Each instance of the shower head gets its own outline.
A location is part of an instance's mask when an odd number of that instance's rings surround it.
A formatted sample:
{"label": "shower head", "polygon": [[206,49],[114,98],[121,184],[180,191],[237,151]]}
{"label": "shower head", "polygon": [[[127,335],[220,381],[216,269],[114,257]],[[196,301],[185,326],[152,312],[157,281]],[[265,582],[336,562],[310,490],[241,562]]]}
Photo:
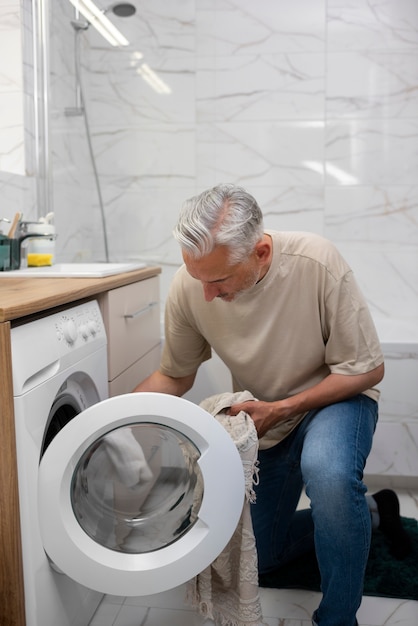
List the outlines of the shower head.
{"label": "shower head", "polygon": [[69,0],[76,10],[78,18],[78,11],[87,21],[86,25],[78,19],[71,21],[72,25],[76,32],[87,29],[90,24],[112,45],[117,47],[130,45],[126,38],[106,16],[107,12],[112,11],[115,15],[122,14],[126,16],[133,15],[136,11],[135,7],[129,3],[121,3],[115,2],[106,9],[99,8],[95,3],[90,0]]}
{"label": "shower head", "polygon": [[121,17],[129,17],[133,16],[136,12],[136,8],[132,3],[117,2],[109,8],[116,16]]}

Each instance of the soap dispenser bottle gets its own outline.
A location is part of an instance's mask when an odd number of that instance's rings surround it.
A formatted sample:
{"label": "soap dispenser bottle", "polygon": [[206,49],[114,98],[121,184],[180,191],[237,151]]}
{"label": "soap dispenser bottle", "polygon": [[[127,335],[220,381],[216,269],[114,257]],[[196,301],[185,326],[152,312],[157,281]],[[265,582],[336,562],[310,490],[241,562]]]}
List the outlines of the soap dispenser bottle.
{"label": "soap dispenser bottle", "polygon": [[39,221],[30,225],[30,233],[38,236],[32,239],[29,238],[26,257],[28,266],[44,266],[53,265],[55,260],[55,227],[52,222],[55,214],[51,212],[44,217],[40,217]]}

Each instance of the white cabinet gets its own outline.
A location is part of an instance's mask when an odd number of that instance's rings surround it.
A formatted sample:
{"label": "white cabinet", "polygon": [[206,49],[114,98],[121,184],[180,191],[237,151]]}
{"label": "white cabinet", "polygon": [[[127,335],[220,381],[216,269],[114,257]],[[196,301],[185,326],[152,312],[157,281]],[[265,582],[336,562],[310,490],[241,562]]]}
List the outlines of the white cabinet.
{"label": "white cabinet", "polygon": [[131,392],[137,384],[158,368],[160,356],[160,311],[159,276],[154,276],[150,278],[108,291],[100,296],[99,303],[107,332],[108,346],[109,397]]}

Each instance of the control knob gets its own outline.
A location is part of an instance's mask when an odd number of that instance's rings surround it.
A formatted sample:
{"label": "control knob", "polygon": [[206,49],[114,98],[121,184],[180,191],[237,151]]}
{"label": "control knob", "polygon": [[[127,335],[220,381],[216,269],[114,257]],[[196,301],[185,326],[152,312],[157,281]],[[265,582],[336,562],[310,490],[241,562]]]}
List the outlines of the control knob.
{"label": "control knob", "polygon": [[70,345],[74,343],[77,338],[77,334],[78,334],[76,325],[74,321],[75,320],[69,319],[67,320],[66,320],[63,326],[63,334],[65,339]]}

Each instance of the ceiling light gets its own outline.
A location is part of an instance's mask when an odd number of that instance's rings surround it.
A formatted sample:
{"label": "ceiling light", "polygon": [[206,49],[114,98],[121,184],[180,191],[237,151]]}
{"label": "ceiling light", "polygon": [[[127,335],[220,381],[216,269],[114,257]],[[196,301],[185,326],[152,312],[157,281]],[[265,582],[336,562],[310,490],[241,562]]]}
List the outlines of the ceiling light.
{"label": "ceiling light", "polygon": [[129,42],[104,14],[103,10],[99,9],[92,0],[69,0],[71,3],[87,20],[112,46],[125,46],[129,45]]}

